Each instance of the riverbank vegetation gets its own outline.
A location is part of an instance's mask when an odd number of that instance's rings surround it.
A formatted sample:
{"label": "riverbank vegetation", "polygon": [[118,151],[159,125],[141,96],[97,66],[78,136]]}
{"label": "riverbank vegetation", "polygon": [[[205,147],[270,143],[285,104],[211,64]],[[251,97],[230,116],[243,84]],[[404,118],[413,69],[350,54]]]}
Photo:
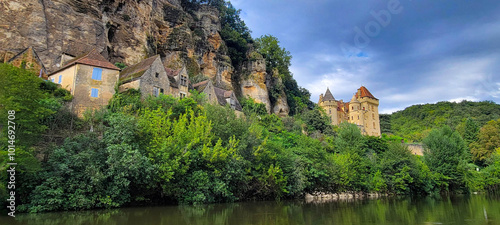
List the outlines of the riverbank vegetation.
{"label": "riverbank vegetation", "polygon": [[[0,82],[4,85],[0,93],[0,118],[6,118],[7,110],[16,110],[17,133],[16,146],[16,200],[19,211],[32,212],[118,207],[129,205],[172,204],[194,204],[241,201],[255,199],[282,199],[301,198],[305,193],[374,192],[403,195],[424,195],[442,193],[467,193],[473,191],[497,192],[500,181],[500,120],[490,121],[480,128],[473,119],[468,119],[462,131],[445,126],[431,130],[422,140],[426,147],[423,157],[412,154],[399,139],[385,135],[378,137],[363,136],[357,126],[347,123],[333,128],[318,108],[306,110],[292,117],[281,117],[266,114],[263,106],[247,99],[243,101],[245,116],[237,116],[231,108],[206,104],[202,94],[194,93],[191,97],[179,99],[164,95],[141,100],[140,92],[133,90],[115,95],[107,108],[89,112],[81,119],[74,117],[63,105],[72,98],[68,93],[24,70],[0,64]],[[6,199],[7,173],[6,129],[2,128],[0,197]]]}

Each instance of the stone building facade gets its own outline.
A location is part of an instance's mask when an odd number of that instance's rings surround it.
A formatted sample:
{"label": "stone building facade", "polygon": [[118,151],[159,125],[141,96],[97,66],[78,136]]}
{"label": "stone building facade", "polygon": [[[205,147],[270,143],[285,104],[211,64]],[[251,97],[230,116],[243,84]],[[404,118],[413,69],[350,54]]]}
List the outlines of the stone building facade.
{"label": "stone building facade", "polygon": [[242,113],[242,107],[233,91],[220,88],[214,86],[213,82],[209,79],[195,84],[193,84],[193,89],[197,90],[200,93],[204,93],[209,103],[214,104],[218,104],[223,106],[228,105],[237,113]]}
{"label": "stone building facade", "polygon": [[44,65],[38,56],[34,48],[31,46],[16,54],[12,52],[6,52],[2,61],[10,64],[17,67],[29,70],[36,73],[40,77],[47,80],[47,71]]}
{"label": "stone building facade", "polygon": [[119,69],[108,61],[94,49],[94,50],[68,61],[63,64],[61,68],[56,71],[49,74],[48,79],[53,82],[61,85],[61,87],[68,90],[74,96],[69,109],[78,116],[82,116],[86,110],[98,109],[107,105],[115,92],[115,86],[118,80],[119,73]]}
{"label": "stone building facade", "polygon": [[378,112],[379,100],[372,95],[364,86],[361,86],[353,96],[349,102],[343,102],[343,100],[336,100],[328,88],[325,94],[321,94],[319,100],[318,105],[325,110],[333,125],[337,125],[343,122],[347,122],[356,124],[364,135],[377,136],[381,136],[379,114]]}
{"label": "stone building facade", "polygon": [[123,92],[129,89],[139,89],[143,98],[149,96],[159,96],[159,94],[170,94],[172,93],[169,79],[166,71],[163,65],[159,55],[158,55],[145,59],[138,63],[134,65],[127,67],[120,72],[119,82],[120,81],[119,91]]}

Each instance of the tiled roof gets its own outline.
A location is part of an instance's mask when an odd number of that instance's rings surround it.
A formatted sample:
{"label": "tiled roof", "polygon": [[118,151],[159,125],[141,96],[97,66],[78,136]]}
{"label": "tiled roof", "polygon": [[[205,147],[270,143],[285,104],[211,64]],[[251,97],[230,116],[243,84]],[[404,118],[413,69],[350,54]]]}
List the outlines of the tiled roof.
{"label": "tiled roof", "polygon": [[58,70],[52,73],[53,74],[69,67],[76,64],[82,64],[97,67],[115,70],[121,70],[107,60],[100,54],[94,49],[89,52],[85,54],[79,56],[67,62]]}
{"label": "tiled roof", "polygon": [[157,55],[152,57],[145,59],[138,63],[134,65],[127,67],[123,70],[121,71],[119,80],[122,82],[126,82],[142,76],[151,66],[155,60],[159,58],[159,55]]}
{"label": "tiled roof", "polygon": [[174,76],[168,75],[167,76],[169,80],[170,86],[176,88],[178,88],[178,85],[176,80]]}
{"label": "tiled roof", "polygon": [[374,99],[378,99],[376,98],[363,86],[361,86],[358,90],[357,95],[356,93],[356,97],[360,98],[367,97]]}
{"label": "tiled roof", "polygon": [[335,99],[329,89],[328,87],[327,90],[323,98],[323,101],[335,101]]}
{"label": "tiled roof", "polygon": [[192,87],[198,91],[199,92],[205,91],[204,90],[208,84],[209,82],[209,80],[205,80],[205,81],[200,82],[192,85]]}
{"label": "tiled roof", "polygon": [[[233,94],[233,91],[229,91],[216,87],[214,87],[214,91],[218,101],[220,105],[225,106],[227,103],[226,99],[229,98],[231,98]],[[235,109],[239,111],[242,111],[242,107],[239,102],[236,98],[234,98],[235,102]]]}
{"label": "tiled roof", "polygon": [[182,69],[173,70],[175,69],[168,68],[166,67],[165,69],[167,73],[168,76],[172,76],[174,77],[178,75],[181,70]]}
{"label": "tiled roof", "polygon": [[218,101],[220,105],[226,105],[226,100],[224,96],[225,92],[225,90],[217,87],[214,87],[214,91]]}

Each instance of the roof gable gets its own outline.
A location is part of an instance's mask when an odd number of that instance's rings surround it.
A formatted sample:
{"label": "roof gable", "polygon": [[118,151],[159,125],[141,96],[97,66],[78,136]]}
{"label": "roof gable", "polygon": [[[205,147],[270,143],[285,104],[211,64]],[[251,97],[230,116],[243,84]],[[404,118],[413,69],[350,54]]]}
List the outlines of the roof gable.
{"label": "roof gable", "polygon": [[38,64],[39,64],[43,71],[43,73],[47,73],[47,71],[43,63],[32,46],[28,46],[30,47],[26,48],[19,53],[14,56],[8,60],[6,61],[9,63],[13,61],[19,57],[23,56],[24,53],[31,51],[33,57]]}
{"label": "roof gable", "polygon": [[53,74],[60,71],[72,66],[76,64],[82,64],[96,67],[109,69],[116,70],[120,70],[120,69],[107,60],[100,54],[94,49],[89,52],[85,54],[79,56],[67,62],[58,70],[52,73]]}
{"label": "roof gable", "polygon": [[366,97],[374,99],[378,99],[376,98],[370,93],[366,87],[362,86],[358,89],[358,91],[356,95],[357,98],[361,98]]}
{"label": "roof gable", "polygon": [[[145,59],[138,63],[134,65],[127,67],[123,70],[121,71],[119,80],[122,82],[127,82],[140,77],[150,68],[157,59],[159,59],[159,55],[157,55],[152,57]],[[163,68],[163,66],[160,67]]]}

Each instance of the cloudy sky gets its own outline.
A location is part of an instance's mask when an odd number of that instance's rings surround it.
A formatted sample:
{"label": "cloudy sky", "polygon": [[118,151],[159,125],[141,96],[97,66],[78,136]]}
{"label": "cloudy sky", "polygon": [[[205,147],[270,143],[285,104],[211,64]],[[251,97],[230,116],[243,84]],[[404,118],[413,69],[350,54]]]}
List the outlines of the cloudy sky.
{"label": "cloudy sky", "polygon": [[355,91],[362,85],[368,88],[374,96],[380,99],[380,113],[388,113],[403,109],[413,104],[432,103],[440,101],[481,100],[490,100],[500,103],[500,1],[494,0],[312,0],[231,0],[234,6],[242,10],[241,16],[251,30],[254,39],[268,33],[275,36],[281,41],[281,46],[290,51],[293,57],[291,69],[299,85],[306,88],[311,92],[313,101],[317,102],[319,94],[324,92],[328,86],[336,99],[343,99],[348,102]]}

